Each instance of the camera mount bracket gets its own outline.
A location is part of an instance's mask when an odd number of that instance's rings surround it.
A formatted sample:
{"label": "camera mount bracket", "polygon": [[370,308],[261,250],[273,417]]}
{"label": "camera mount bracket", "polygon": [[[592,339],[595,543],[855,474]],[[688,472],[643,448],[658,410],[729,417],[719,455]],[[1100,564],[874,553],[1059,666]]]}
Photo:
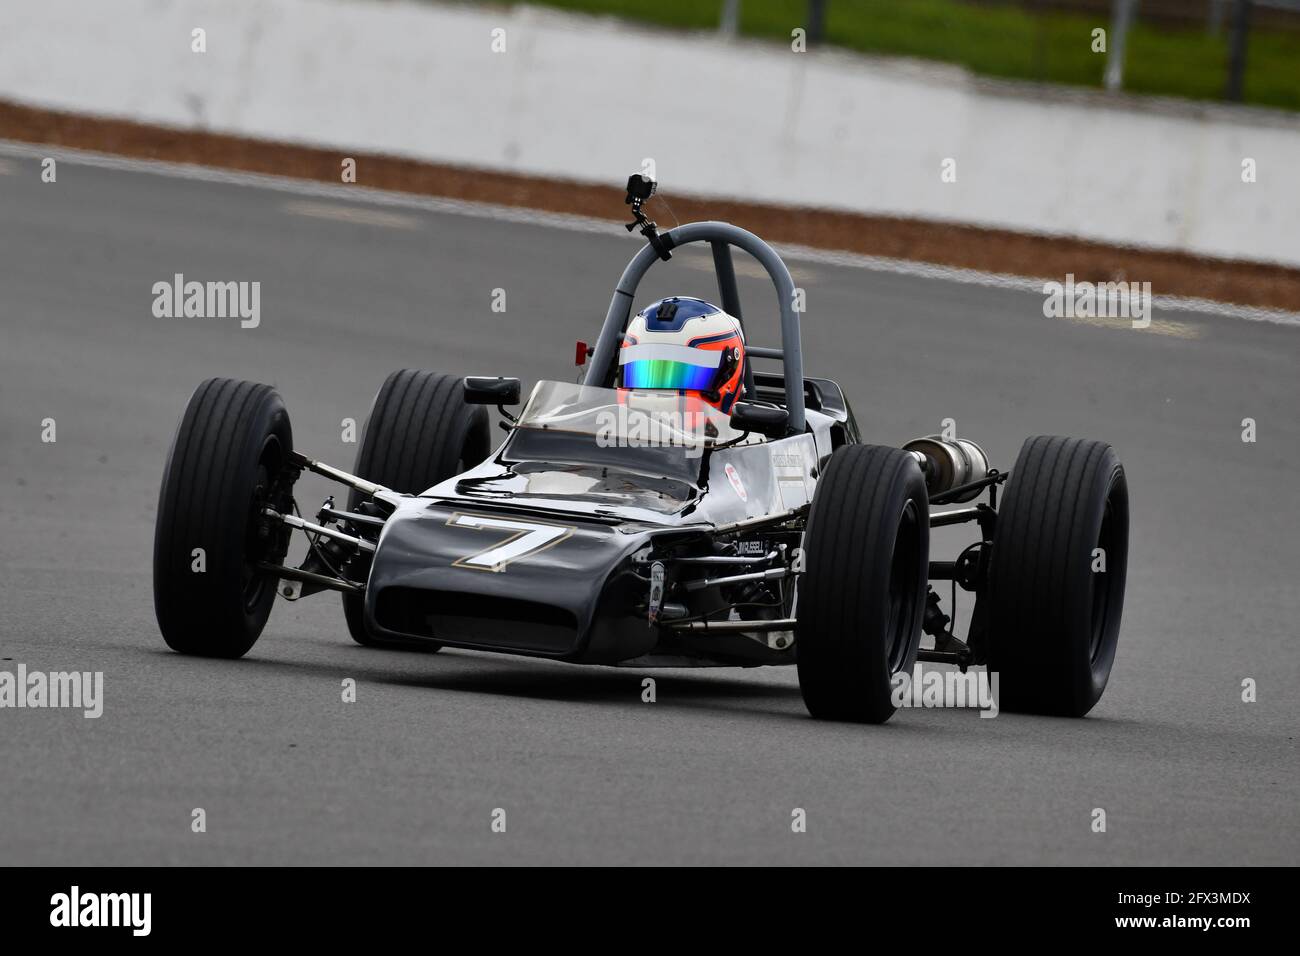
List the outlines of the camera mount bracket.
{"label": "camera mount bracket", "polygon": [[630,232],[639,227],[641,233],[647,240],[659,258],[665,261],[671,259],[671,250],[673,243],[670,237],[658,233],[656,223],[646,217],[642,208],[644,203],[656,192],[657,184],[653,178],[640,173],[634,173],[628,179],[625,203],[632,207],[633,222],[625,224],[625,228]]}

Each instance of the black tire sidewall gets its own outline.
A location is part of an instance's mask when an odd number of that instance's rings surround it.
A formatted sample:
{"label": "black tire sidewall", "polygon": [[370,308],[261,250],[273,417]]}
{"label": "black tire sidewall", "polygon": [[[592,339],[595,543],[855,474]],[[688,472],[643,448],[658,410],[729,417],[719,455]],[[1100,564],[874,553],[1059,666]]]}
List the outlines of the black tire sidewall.
{"label": "black tire sidewall", "polygon": [[[919,646],[928,575],[929,530],[928,501],[924,479],[912,456],[895,448],[850,445],[839,449],[829,462],[816,491],[804,542],[805,568],[800,579],[796,655],[800,684],[808,709],[815,717],[883,723],[894,713],[893,693],[896,676],[913,668]],[[914,519],[912,547],[916,549],[911,603],[897,624],[905,642],[897,666],[891,666],[889,656],[896,632],[890,632],[890,584],[899,529],[908,506]]]}
{"label": "black tire sidewall", "polygon": [[[391,373],[375,395],[366,420],[353,471],[358,476],[401,493],[417,494],[456,474],[460,467],[470,467],[486,459],[492,453],[488,409],[464,402],[462,378],[424,370],[406,369]],[[365,626],[364,595],[343,594],[344,615],[351,637],[363,646],[437,648],[428,641],[408,642],[383,639],[371,635]],[[354,490],[348,500],[352,511],[367,497]],[[431,439],[425,455],[418,455],[418,447],[426,437]]]}
{"label": "black tire sidewall", "polygon": [[[1027,439],[1020,452],[999,511],[990,566],[989,670],[998,675],[1001,709],[1080,717],[1096,705],[1105,690],[1117,651],[1127,572],[1129,509],[1126,476],[1114,450],[1105,443],[1048,436]],[[1110,545],[1105,551],[1105,572],[1093,572],[1094,555],[1108,506],[1111,510]],[[1107,587],[1108,603],[1103,624],[1097,624],[1093,599],[1095,587]],[[1094,626],[1101,628],[1097,656],[1092,655]]]}
{"label": "black tire sidewall", "polygon": [[[252,647],[264,627],[275,600],[276,580],[271,571],[260,574],[262,589],[252,607],[246,606],[243,579],[244,567],[251,561],[245,543],[261,455],[268,441],[278,442],[281,462],[286,464],[294,448],[289,416],[279,393],[267,386],[229,380],[210,380],[194,391],[169,449],[159,496],[154,555],[155,611],[166,643],[178,652],[211,656],[240,657]],[[200,574],[192,570],[194,548],[203,548],[205,570]]]}

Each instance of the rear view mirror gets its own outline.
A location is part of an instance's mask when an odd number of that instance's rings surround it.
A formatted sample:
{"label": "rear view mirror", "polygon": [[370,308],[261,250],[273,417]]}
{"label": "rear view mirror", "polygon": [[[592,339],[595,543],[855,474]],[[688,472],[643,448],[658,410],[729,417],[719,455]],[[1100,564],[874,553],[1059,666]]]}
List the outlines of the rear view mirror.
{"label": "rear view mirror", "polygon": [[464,399],[468,404],[489,405],[513,405],[519,403],[521,394],[521,381],[516,378],[481,376],[474,376],[463,379]]}
{"label": "rear view mirror", "polygon": [[733,428],[740,431],[758,433],[773,439],[784,437],[788,427],[788,412],[783,408],[738,401],[732,408],[730,423]]}

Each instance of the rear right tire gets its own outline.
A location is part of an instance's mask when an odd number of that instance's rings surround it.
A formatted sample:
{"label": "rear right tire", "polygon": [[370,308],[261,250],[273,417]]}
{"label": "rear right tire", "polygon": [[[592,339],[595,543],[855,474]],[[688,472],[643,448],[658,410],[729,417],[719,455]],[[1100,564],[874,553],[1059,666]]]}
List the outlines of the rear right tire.
{"label": "rear right tire", "polygon": [[1011,473],[998,513],[989,573],[989,672],[997,675],[999,706],[1002,710],[1081,717],[1097,703],[1105,689],[1115,656],[1125,591],[1130,507],[1124,470],[1111,446],[1102,442],[1051,436],[1026,439]]}

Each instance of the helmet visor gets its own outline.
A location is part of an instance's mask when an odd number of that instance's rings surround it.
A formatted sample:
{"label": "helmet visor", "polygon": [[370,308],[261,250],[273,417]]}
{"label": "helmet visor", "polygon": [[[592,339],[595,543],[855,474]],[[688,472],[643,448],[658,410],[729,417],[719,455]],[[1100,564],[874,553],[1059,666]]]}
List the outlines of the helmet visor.
{"label": "helmet visor", "polygon": [[668,389],[706,391],[713,387],[722,356],[721,350],[706,350],[677,345],[640,344],[622,347],[619,360],[622,370],[622,387],[633,389]]}

